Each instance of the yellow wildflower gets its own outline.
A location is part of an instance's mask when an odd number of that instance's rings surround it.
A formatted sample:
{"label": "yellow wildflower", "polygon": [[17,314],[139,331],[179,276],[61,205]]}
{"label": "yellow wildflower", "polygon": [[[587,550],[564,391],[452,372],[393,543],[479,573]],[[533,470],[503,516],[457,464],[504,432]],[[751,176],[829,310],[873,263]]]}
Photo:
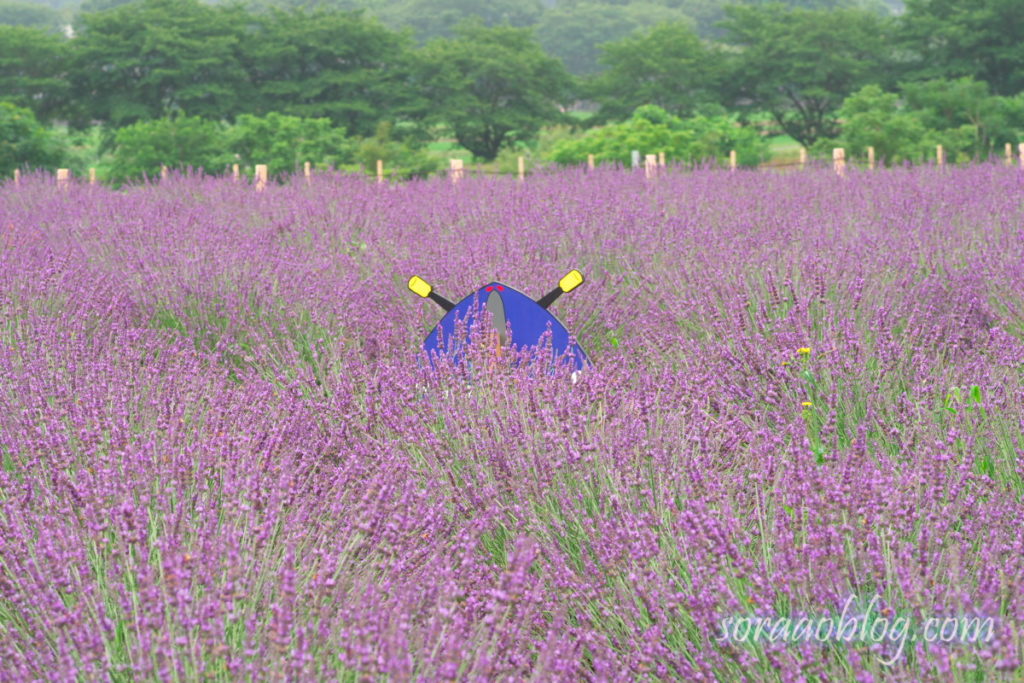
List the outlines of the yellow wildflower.
{"label": "yellow wildflower", "polygon": [[813,405],[812,402],[808,401],[804,401],[801,405],[805,407],[810,407]]}
{"label": "yellow wildflower", "polygon": [[796,350],[798,354],[808,355],[811,353],[811,349],[808,347],[802,347]]}

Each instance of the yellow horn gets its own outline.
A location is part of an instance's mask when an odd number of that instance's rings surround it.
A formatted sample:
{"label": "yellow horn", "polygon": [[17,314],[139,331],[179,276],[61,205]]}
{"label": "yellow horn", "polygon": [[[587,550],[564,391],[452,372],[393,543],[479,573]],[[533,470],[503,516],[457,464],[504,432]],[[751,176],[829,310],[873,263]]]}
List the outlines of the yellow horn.
{"label": "yellow horn", "polygon": [[414,275],[408,282],[408,288],[413,292],[421,297],[425,297],[429,296],[432,290],[431,285],[419,277]]}
{"label": "yellow horn", "polygon": [[579,271],[575,269],[571,271],[560,280],[558,284],[562,292],[568,293],[583,283],[584,279],[583,275]]}

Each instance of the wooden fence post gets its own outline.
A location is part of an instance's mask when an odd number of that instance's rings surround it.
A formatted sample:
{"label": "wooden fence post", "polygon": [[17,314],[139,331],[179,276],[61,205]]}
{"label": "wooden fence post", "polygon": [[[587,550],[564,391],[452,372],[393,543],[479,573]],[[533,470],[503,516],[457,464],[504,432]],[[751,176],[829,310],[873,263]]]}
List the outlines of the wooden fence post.
{"label": "wooden fence post", "polygon": [[806,147],[801,146],[799,153],[799,166],[800,170],[804,170],[807,162],[807,151]]}
{"label": "wooden fence post", "polygon": [[640,167],[641,156],[639,150],[632,150],[631,155],[631,165],[634,170]]}
{"label": "wooden fence post", "polygon": [[737,160],[737,154],[736,150],[730,150],[729,157],[729,165],[730,171],[736,171],[738,163]]}
{"label": "wooden fence post", "polygon": [[1020,164],[1021,169],[1024,169],[1024,143],[1019,143],[1018,147],[1018,151]]}
{"label": "wooden fence post", "polygon": [[1010,167],[1013,163],[1013,157],[1012,144],[1008,142],[1005,145],[1005,164]]}
{"label": "wooden fence post", "polygon": [[14,182],[15,186],[19,186],[20,184],[20,171],[19,169],[15,169],[13,174],[14,178]]}
{"label": "wooden fence post", "polygon": [[844,148],[834,148],[833,153],[834,169],[837,175],[841,177],[845,177],[845,152]]}
{"label": "wooden fence post", "polygon": [[240,178],[240,172],[239,165],[236,163],[232,165],[232,174],[234,182],[238,182]]}
{"label": "wooden fence post", "polygon": [[462,179],[464,166],[462,159],[450,159],[450,169],[452,181],[454,183],[458,182]]}
{"label": "wooden fence post", "polygon": [[944,166],[945,158],[944,149],[941,144],[936,146],[936,161],[938,166],[940,167]]}
{"label": "wooden fence post", "polygon": [[661,168],[666,166],[666,155],[664,151],[658,153],[658,164]]}
{"label": "wooden fence post", "polygon": [[169,176],[169,171],[167,165],[161,165],[160,175],[162,181],[167,180]]}
{"label": "wooden fence post", "polygon": [[268,176],[268,167],[264,164],[257,164],[255,167],[255,178],[256,182],[255,187],[256,191],[261,191],[266,188]]}
{"label": "wooden fence post", "polygon": [[587,158],[588,170],[593,171],[595,168],[595,154],[588,154]]}
{"label": "wooden fence post", "polygon": [[65,190],[67,189],[69,183],[70,173],[69,169],[63,168],[57,169],[56,178],[58,187]]}
{"label": "wooden fence post", "polygon": [[311,180],[311,163],[307,160],[304,164],[303,171],[306,184],[310,184]]}
{"label": "wooden fence post", "polygon": [[656,177],[657,173],[657,155],[653,154],[646,154],[644,162],[645,177],[649,179]]}
{"label": "wooden fence post", "polygon": [[95,168],[89,168],[89,185],[96,185],[97,181],[97,173]]}
{"label": "wooden fence post", "polygon": [[869,170],[874,170],[876,161],[875,152],[875,148],[872,146],[867,147],[868,158],[868,162]]}
{"label": "wooden fence post", "polygon": [[382,159],[378,159],[376,168],[377,172],[377,183],[384,183],[384,163]]}
{"label": "wooden fence post", "polygon": [[519,181],[525,181],[525,158],[522,156],[518,156],[518,177]]}

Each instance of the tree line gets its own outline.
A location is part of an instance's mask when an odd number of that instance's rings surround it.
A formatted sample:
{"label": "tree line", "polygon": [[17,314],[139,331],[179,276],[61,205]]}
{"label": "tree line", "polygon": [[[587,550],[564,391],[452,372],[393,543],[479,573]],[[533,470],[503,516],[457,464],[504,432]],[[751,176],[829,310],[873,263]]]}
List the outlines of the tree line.
{"label": "tree line", "polygon": [[[362,145],[403,145],[410,155],[443,129],[480,160],[494,159],[503,148],[533,140],[542,127],[561,123],[583,128],[616,122],[705,120],[701,130],[719,130],[724,119],[749,128],[769,118],[772,126],[812,150],[854,134],[891,138],[891,159],[912,154],[904,139],[914,132],[921,140],[942,139],[966,155],[984,156],[1004,141],[1015,141],[1024,123],[1019,94],[1024,88],[1024,45],[1015,38],[1024,27],[1024,4],[1010,0],[907,0],[905,12],[897,17],[859,3],[834,3],[839,9],[815,9],[775,3],[719,6],[713,34],[691,21],[663,21],[608,43],[591,44],[597,69],[567,68],[565,58],[547,52],[535,31],[514,10],[526,6],[517,0],[485,4],[494,15],[427,30],[438,35],[423,42],[423,31],[392,28],[367,11],[338,9],[339,3],[285,8],[203,3],[198,0],[136,0],[123,4],[91,0],[93,9],[77,15],[72,36],[31,26],[0,26],[0,99],[9,104],[0,111],[0,130],[28,126],[26,110],[41,123],[63,121],[74,131],[100,127],[106,147],[116,145],[118,131],[150,122],[186,118],[231,126],[276,114],[304,122],[325,121],[342,137],[358,138]],[[16,163],[34,143],[21,133],[22,151],[0,144],[0,167]],[[606,4],[563,2],[551,10],[588,17]],[[584,124],[569,111],[574,105],[594,111]],[[637,108],[652,105],[672,119],[650,114],[634,117]],[[456,12],[464,0],[446,0]],[[695,125],[671,123],[676,132]],[[844,131],[855,120],[860,129]],[[407,0],[421,4],[442,0]]]}

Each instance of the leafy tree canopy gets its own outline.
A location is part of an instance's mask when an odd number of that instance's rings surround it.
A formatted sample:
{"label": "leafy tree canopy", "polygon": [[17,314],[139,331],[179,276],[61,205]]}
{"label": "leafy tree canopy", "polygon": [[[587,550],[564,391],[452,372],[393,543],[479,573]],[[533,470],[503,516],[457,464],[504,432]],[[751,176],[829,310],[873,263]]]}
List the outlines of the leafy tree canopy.
{"label": "leafy tree canopy", "polygon": [[246,15],[238,7],[212,7],[195,0],[140,0],[129,4],[103,11],[81,14],[72,48],[72,96],[80,108],[72,116],[74,125],[83,126],[94,120],[121,126],[140,120],[157,118],[178,111],[215,119],[230,118],[238,109],[238,97],[248,78],[237,57]]}
{"label": "leafy tree canopy", "polygon": [[1024,3],[1015,0],[906,0],[906,12],[901,21],[905,45],[915,53],[910,75],[918,79],[932,79],[942,77],[970,76],[988,83],[996,94],[1011,95],[1024,91],[1024,43],[1020,39],[1024,26]]}
{"label": "leafy tree canopy", "polygon": [[35,28],[6,26],[0,26],[0,99],[25,107],[31,108],[39,118],[45,121],[54,117],[61,106],[67,91],[67,82],[63,76],[68,45],[61,36]]}
{"label": "leafy tree canopy", "polygon": [[227,135],[228,146],[239,162],[247,165],[266,164],[271,175],[297,172],[306,161],[337,166],[350,161],[353,153],[354,143],[346,137],[344,128],[335,128],[328,118],[307,119],[276,113],[270,113],[264,117],[242,114]]}
{"label": "leafy tree canopy", "polygon": [[422,89],[428,108],[425,114],[427,120],[449,125],[459,142],[479,158],[492,161],[503,146],[533,137],[542,125],[563,119],[558,104],[568,99],[571,79],[560,61],[545,54],[527,30],[504,26],[488,28],[476,23],[460,26],[458,38],[433,40],[418,52],[417,86]]}
{"label": "leafy tree canopy", "polygon": [[624,39],[634,31],[649,28],[660,23],[685,20],[684,14],[655,3],[633,3],[626,5],[613,5],[587,2],[567,6],[559,5],[544,12],[535,29],[538,40],[546,52],[563,60],[568,70],[575,75],[587,75],[597,73],[604,68],[599,61],[603,44]]}
{"label": "leafy tree canopy", "polygon": [[818,140],[814,152],[825,155],[833,147],[845,147],[853,156],[863,156],[868,146],[874,146],[879,163],[896,163],[934,158],[936,145],[941,144],[950,161],[967,161],[990,157],[1005,142],[1016,142],[1024,131],[1024,96],[1007,98],[989,95],[986,84],[967,79],[953,81],[939,80],[905,85],[902,105],[900,95],[885,92],[876,85],[865,86],[845,100],[838,113],[842,121],[841,133],[834,138]]}
{"label": "leafy tree canopy", "polygon": [[39,123],[32,111],[9,102],[0,102],[0,175],[6,178],[17,168],[55,170],[62,162],[66,151],[61,144],[57,135]]}
{"label": "leafy tree canopy", "polygon": [[258,114],[281,112],[306,118],[327,118],[353,135],[370,136],[381,119],[399,118],[423,108],[416,91],[409,85],[411,38],[391,31],[374,19],[359,12],[289,11],[275,10],[254,18],[252,28],[254,35],[246,39],[242,49],[245,68],[253,92],[247,99],[247,110]]}
{"label": "leafy tree canopy", "polygon": [[927,130],[919,117],[900,108],[898,94],[884,92],[879,86],[873,84],[865,86],[845,99],[837,114],[843,121],[840,136],[819,139],[812,150],[817,155],[830,156],[832,148],[841,147],[852,157],[865,157],[868,147],[874,147],[878,164],[893,164],[905,161],[917,161],[923,158],[932,142],[927,137]]}
{"label": "leafy tree canopy", "polygon": [[705,44],[687,23],[662,23],[646,31],[606,45],[601,60],[608,68],[593,84],[592,97],[601,104],[598,120],[604,121],[627,117],[636,107],[647,104],[656,105],[675,115],[685,116],[693,112],[697,105],[718,99],[716,91],[721,74],[719,67],[721,58],[717,50]]}
{"label": "leafy tree canopy", "polygon": [[952,80],[942,79],[904,84],[902,89],[908,108],[915,111],[926,127],[935,130],[947,130],[971,125],[976,134],[971,151],[973,157],[985,158],[997,151],[1005,142],[1018,143],[1024,130],[1024,95],[1002,97],[990,94],[987,84],[968,77]]}
{"label": "leafy tree canopy", "polygon": [[579,138],[558,142],[552,154],[555,161],[562,164],[583,163],[591,153],[600,162],[630,163],[632,150],[636,150],[643,154],[665,153],[668,160],[689,162],[728,157],[730,150],[736,150],[740,165],[755,165],[767,158],[768,146],[755,129],[740,126],[734,117],[724,116],[709,117],[697,116],[684,119],[674,116],[657,106],[649,105],[638,108],[630,119],[624,122],[592,129]]}
{"label": "leafy tree canopy", "polygon": [[201,168],[208,172],[220,172],[233,160],[224,141],[224,127],[221,123],[183,115],[177,115],[146,121],[141,121],[119,129],[116,134],[112,163],[109,170],[109,179],[117,183],[138,179],[145,175],[153,178],[160,173],[161,165],[180,170]]}
{"label": "leafy tree canopy", "polygon": [[726,9],[728,19],[722,24],[727,31],[727,41],[737,49],[731,60],[730,77],[725,83],[728,104],[747,109],[769,111],[786,133],[806,146],[811,146],[819,137],[833,137],[839,132],[836,111],[846,96],[868,83],[879,82],[885,86],[891,78],[885,69],[890,63],[889,23],[877,14],[860,10],[815,11],[799,9],[791,10],[779,3],[760,6],[731,6]]}

